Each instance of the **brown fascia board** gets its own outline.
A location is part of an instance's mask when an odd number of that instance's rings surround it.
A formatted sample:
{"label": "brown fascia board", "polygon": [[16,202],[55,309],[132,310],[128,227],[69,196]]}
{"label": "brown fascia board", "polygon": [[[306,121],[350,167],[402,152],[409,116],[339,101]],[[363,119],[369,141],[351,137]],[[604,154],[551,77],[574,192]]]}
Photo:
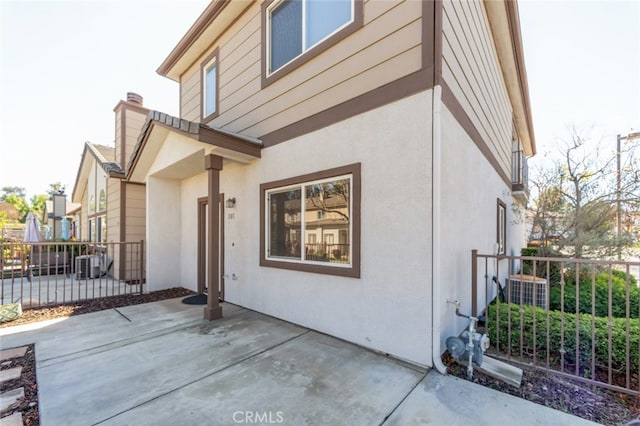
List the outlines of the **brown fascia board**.
{"label": "brown fascia board", "polygon": [[113,109],[114,112],[117,112],[119,108],[124,107],[127,109],[135,111],[145,115],[149,113],[151,109],[145,108],[145,107],[138,104],[131,103],[124,100],[120,100]]}
{"label": "brown fascia board", "polygon": [[229,4],[231,0],[216,0],[211,2],[174,48],[169,55],[163,62],[155,72],[167,78],[170,71],[173,67],[190,47],[196,42],[203,33],[212,23],[224,8]]}
{"label": "brown fascia board", "polygon": [[518,76],[520,83],[520,87],[524,105],[525,112],[527,120],[527,126],[531,143],[532,154],[535,155],[537,151],[536,146],[533,125],[527,75],[524,59],[524,50],[522,40],[519,12],[517,1],[506,1],[507,13],[509,17],[509,25],[512,35],[512,40],[514,55],[516,59],[516,64],[518,71]]}
{"label": "brown fascia board", "polygon": [[163,127],[171,131],[185,135],[199,142],[210,144],[260,158],[263,145],[261,141],[224,131],[225,130],[215,129],[200,123],[193,122],[153,110],[150,111],[138,137],[138,141],[135,146],[132,153],[127,170],[123,172],[127,180],[131,178],[132,173],[135,168],[154,127],[155,126]]}

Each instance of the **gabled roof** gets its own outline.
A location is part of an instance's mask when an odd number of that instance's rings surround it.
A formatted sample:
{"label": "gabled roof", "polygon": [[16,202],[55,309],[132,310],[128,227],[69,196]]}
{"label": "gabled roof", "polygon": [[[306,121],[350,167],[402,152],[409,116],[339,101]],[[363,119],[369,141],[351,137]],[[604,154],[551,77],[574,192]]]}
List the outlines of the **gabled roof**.
{"label": "gabled roof", "polygon": [[123,178],[124,172],[115,160],[115,147],[96,144],[87,141],[84,148],[72,195],[72,201],[76,202],[80,202],[79,198],[85,189],[93,161],[105,170],[108,176]]}
{"label": "gabled roof", "polygon": [[[185,137],[189,140],[202,144],[201,148],[211,151],[215,151],[216,155],[239,162],[248,162],[261,157],[262,142],[258,139],[182,119],[157,111],[150,111],[139,135],[138,140],[133,150],[126,173],[126,179],[136,181],[142,181],[145,172],[140,169],[146,169],[156,156],[169,134]],[[192,169],[194,173],[201,173],[204,168]],[[195,167],[194,163],[189,165],[185,164],[182,166]],[[143,162],[147,166],[140,166]]]}
{"label": "gabled roof", "polygon": [[179,83],[180,76],[211,44],[215,40],[225,31],[232,22],[248,8],[252,6],[253,1],[213,0],[207,7],[159,67],[156,72]]}

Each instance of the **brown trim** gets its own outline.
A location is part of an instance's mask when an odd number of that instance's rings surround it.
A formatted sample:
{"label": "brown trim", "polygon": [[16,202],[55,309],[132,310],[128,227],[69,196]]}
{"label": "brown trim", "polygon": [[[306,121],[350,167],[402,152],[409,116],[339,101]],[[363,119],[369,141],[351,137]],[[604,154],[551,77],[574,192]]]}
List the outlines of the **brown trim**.
{"label": "brown trim", "polygon": [[[197,206],[197,293],[203,294],[206,286],[206,249],[207,235],[205,234],[206,226],[205,220],[208,207],[208,197],[201,197],[197,199],[198,208]],[[224,262],[225,256],[225,243],[224,220],[225,214],[224,193],[219,194],[220,218],[220,257],[219,261],[220,269],[220,276],[224,277],[225,273],[225,266]],[[225,280],[221,277],[219,299],[224,302],[225,288]]]}
{"label": "brown trim", "polygon": [[536,153],[535,139],[533,129],[528,82],[525,64],[524,63],[523,46],[517,1],[505,1],[506,9],[508,20],[509,29],[512,36],[512,47],[516,61],[517,72],[521,94],[527,122],[527,128],[531,142],[532,154]]}
{"label": "brown trim", "polygon": [[441,84],[442,88],[442,103],[446,106],[475,144],[503,181],[511,188],[511,177],[503,171],[499,163],[462,106],[446,83],[442,80]]}
{"label": "brown trim", "polygon": [[205,233],[206,227],[206,211],[208,203],[208,197],[201,197],[197,199],[197,280],[197,293],[203,294],[206,286],[206,245],[207,237]]}
{"label": "brown trim", "polygon": [[[360,278],[361,254],[361,163],[355,163],[349,165],[270,182],[261,184],[260,189],[260,266],[277,268],[290,270],[356,278]],[[343,175],[352,174],[352,210],[351,215],[352,233],[351,237],[352,253],[352,263],[351,268],[337,267],[333,266],[270,260],[266,258],[266,225],[266,205],[265,192],[270,189]]]}
{"label": "brown trim", "polygon": [[177,63],[184,54],[199,38],[204,32],[213,22],[226,6],[231,3],[231,0],[218,0],[212,2],[199,17],[156,71],[159,75],[167,76],[172,67]]}
{"label": "brown trim", "polygon": [[[496,242],[498,245],[498,252],[495,254],[502,255],[506,254],[507,244],[507,225],[506,227],[507,219],[507,211],[506,204],[499,198],[497,198],[497,217],[496,238]],[[502,252],[499,247],[500,241],[500,228],[502,228],[503,240],[504,238]],[[501,223],[500,218],[500,210],[503,209],[504,213],[504,221],[505,222]]]}
{"label": "brown trim", "polygon": [[209,290],[207,300],[207,305],[204,310],[204,319],[211,320],[222,318],[222,308],[219,303],[218,292],[221,277],[219,260],[220,258],[220,212],[219,205],[220,173],[223,168],[223,158],[212,154],[205,155],[205,168],[208,173],[208,215],[207,220],[208,224],[207,241],[209,249],[207,259],[208,267],[208,282]]}
{"label": "brown trim", "polygon": [[[197,123],[190,123],[197,126],[198,130],[193,133],[163,122],[154,119],[150,121],[144,130],[134,150],[130,163],[126,169],[126,178],[130,179],[133,172],[137,166],[139,160],[143,153],[155,126],[163,127],[171,131],[201,142],[260,158],[261,156],[262,145],[242,139],[231,134]],[[181,120],[182,122],[189,123],[185,120]]]}
{"label": "brown trim", "polygon": [[[434,85],[440,85],[443,79],[442,76],[442,65],[443,57],[442,53],[443,45],[443,7],[442,0],[435,0],[434,5],[433,30],[434,34],[433,45],[434,71]],[[422,43],[426,43],[424,39]]]}
{"label": "brown trim", "polygon": [[[127,204],[127,185],[125,181],[121,179],[120,184],[120,224],[119,229],[120,233],[119,237],[119,241],[126,242],[126,222],[127,216],[126,212]],[[124,278],[126,274],[126,263],[123,258],[124,246],[119,245],[119,251],[120,249],[119,276]]]}
{"label": "brown trim", "polygon": [[[199,91],[201,95],[200,98],[200,117],[201,123],[206,123],[217,117],[219,114],[219,87],[220,89],[219,78],[220,72],[219,68],[220,64],[219,59],[219,49],[215,48],[200,64],[199,75],[199,82],[200,86]],[[204,82],[205,78],[204,71],[206,66],[215,61],[216,84],[215,101],[215,111],[211,114],[204,116],[205,102]]]}
{"label": "brown trim", "polygon": [[302,53],[290,62],[268,76],[267,37],[266,33],[268,16],[267,11],[271,4],[280,0],[266,0],[261,5],[261,87],[263,89],[294,70],[322,53],[355,32],[363,26],[364,21],[363,0],[354,0],[354,14],[353,21],[339,31],[323,41]]}
{"label": "brown trim", "polygon": [[219,269],[220,278],[219,291],[219,298],[221,302],[225,300],[225,232],[225,210],[224,193],[220,193],[218,198],[220,214],[220,218],[219,251]]}
{"label": "brown trim", "polygon": [[437,2],[433,0],[422,0],[422,7],[422,68],[430,68],[434,66],[434,53],[436,50],[435,46],[437,29],[435,22],[437,14]]}
{"label": "brown trim", "polygon": [[127,109],[132,110],[141,114],[146,115],[150,110],[147,108],[138,104],[121,100],[116,105],[113,110],[115,113],[121,107],[123,107]]}
{"label": "brown trim", "polygon": [[420,70],[368,92],[284,127],[264,135],[260,137],[265,148],[320,129],[384,105],[432,88],[433,76],[433,67]]}
{"label": "brown trim", "polygon": [[119,111],[121,116],[120,125],[120,151],[121,149],[119,164],[124,171],[128,165],[126,163],[125,149],[126,145],[126,109],[122,109]]}
{"label": "brown trim", "polygon": [[214,145],[219,147],[229,149],[241,153],[253,156],[257,158],[261,158],[261,152],[262,146],[256,143],[253,143],[216,130],[208,127],[203,127],[201,124],[198,136],[198,141]]}

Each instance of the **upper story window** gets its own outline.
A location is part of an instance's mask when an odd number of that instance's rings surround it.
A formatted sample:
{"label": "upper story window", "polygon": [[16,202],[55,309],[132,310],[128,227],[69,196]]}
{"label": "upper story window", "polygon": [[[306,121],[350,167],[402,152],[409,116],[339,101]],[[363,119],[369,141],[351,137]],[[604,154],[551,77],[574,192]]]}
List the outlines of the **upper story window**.
{"label": "upper story window", "polygon": [[210,120],[218,115],[218,51],[217,49],[201,64],[201,77],[202,109],[202,121],[205,122]]}
{"label": "upper story window", "polygon": [[261,231],[261,265],[303,271],[354,277],[359,277],[360,271],[360,165],[353,165],[261,185],[261,204],[262,208]]}
{"label": "upper story window", "polygon": [[336,43],[361,26],[363,21],[363,11],[362,0],[273,0],[264,3],[263,10],[263,61],[264,72],[263,79],[263,86],[278,78],[275,74],[282,75],[310,59],[325,49]]}

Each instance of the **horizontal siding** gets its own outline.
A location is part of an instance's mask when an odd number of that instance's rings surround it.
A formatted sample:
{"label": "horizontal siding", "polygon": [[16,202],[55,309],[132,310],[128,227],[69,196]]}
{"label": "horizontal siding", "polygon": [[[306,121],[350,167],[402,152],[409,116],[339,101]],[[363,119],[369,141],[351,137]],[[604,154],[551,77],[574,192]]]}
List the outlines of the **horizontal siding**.
{"label": "horizontal siding", "polygon": [[421,47],[421,26],[422,2],[410,1],[369,1],[364,4],[364,27],[347,37],[339,43],[265,88],[261,89],[261,17],[259,4],[245,12],[223,36],[203,54],[181,78],[181,113],[183,118],[195,121],[200,119],[199,72],[200,63],[214,48],[219,48],[219,95],[220,115],[209,124],[213,126],[258,137],[325,110],[419,70],[422,66]]}
{"label": "horizontal siding", "polygon": [[106,215],[107,219],[107,241],[112,242],[116,242],[120,241],[120,199],[121,195],[120,186],[121,180],[110,178],[107,183],[107,211]]}
{"label": "horizontal siding", "polygon": [[127,217],[125,231],[127,241],[140,241],[145,239],[146,227],[146,187],[143,185],[128,185],[127,190],[126,211]]}
{"label": "horizontal siding", "polygon": [[442,71],[443,79],[465,110],[472,122],[506,174],[510,175],[511,169],[512,111],[502,74],[486,17],[481,3],[477,1],[444,1],[443,6],[443,44],[442,48],[443,62]]}
{"label": "horizontal siding", "polygon": [[181,96],[180,98],[181,106],[180,110],[181,118],[191,121],[200,122],[200,111],[199,113],[200,104],[199,93],[200,95],[199,72],[199,68],[192,68],[189,72],[182,76],[181,80],[180,89]]}
{"label": "horizontal siding", "polygon": [[146,115],[132,110],[127,109],[125,113],[126,114],[125,129],[125,155],[123,168],[125,170],[134,148],[137,143],[138,137],[146,119]]}
{"label": "horizontal siding", "polygon": [[122,145],[121,136],[121,129],[122,121],[120,113],[115,113],[115,148],[114,153],[115,157],[115,161],[119,163],[120,162]]}

